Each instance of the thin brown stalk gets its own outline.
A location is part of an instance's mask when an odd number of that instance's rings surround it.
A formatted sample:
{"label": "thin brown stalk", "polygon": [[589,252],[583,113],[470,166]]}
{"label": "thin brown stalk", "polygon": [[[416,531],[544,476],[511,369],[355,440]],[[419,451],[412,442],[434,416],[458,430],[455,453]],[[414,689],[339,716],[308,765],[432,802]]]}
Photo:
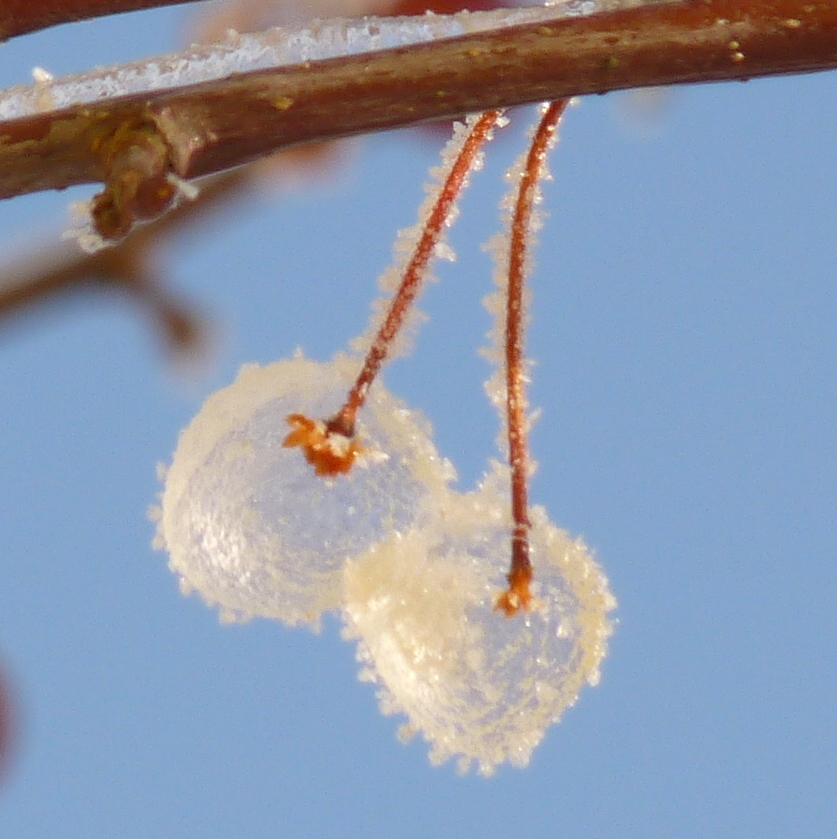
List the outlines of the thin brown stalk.
{"label": "thin brown stalk", "polygon": [[401,283],[373,340],[361,370],[347,398],[346,403],[334,419],[330,421],[333,428],[346,436],[353,436],[357,411],[363,405],[371,385],[385,360],[393,342],[403,326],[410,309],[422,287],[434,250],[451,218],[453,208],[478,155],[501,117],[501,110],[492,110],[483,113],[474,125],[441,188],[404,272]]}
{"label": "thin brown stalk", "polygon": [[507,577],[510,588],[498,598],[497,607],[510,616],[519,610],[531,608],[532,596],[530,590],[533,573],[529,552],[528,480],[530,465],[527,441],[526,361],[525,354],[525,284],[529,259],[528,249],[532,238],[532,217],[540,182],[544,176],[547,154],[554,140],[555,132],[569,100],[560,100],[547,106],[537,127],[525,161],[512,217],[510,234],[505,336],[506,401],[513,529],[511,545],[511,567]]}
{"label": "thin brown stalk", "polygon": [[380,327],[376,331],[360,371],[341,409],[328,420],[314,420],[302,414],[291,414],[286,419],[292,430],[282,443],[287,447],[300,447],[306,459],[314,468],[317,475],[331,477],[349,472],[363,450],[356,437],[355,421],[357,413],[366,400],[370,387],[387,357],[426,278],[429,263],[446,227],[451,221],[457,200],[484,144],[489,140],[502,115],[498,109],[482,113],[467,129],[467,133],[435,195],[428,216],[420,222],[420,231],[398,287],[390,302]]}

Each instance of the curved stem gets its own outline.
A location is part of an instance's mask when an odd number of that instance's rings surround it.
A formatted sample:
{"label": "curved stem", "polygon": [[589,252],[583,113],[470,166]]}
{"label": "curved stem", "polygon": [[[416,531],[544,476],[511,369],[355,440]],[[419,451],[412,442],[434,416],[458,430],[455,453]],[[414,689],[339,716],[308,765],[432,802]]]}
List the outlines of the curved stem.
{"label": "curved stem", "polygon": [[507,577],[510,588],[498,599],[497,607],[510,616],[521,608],[530,609],[532,598],[529,585],[533,577],[529,546],[528,490],[529,462],[527,439],[526,361],[525,356],[525,283],[528,270],[528,247],[532,233],[532,215],[541,181],[545,173],[546,156],[554,140],[555,131],[569,101],[563,98],[547,106],[534,134],[521,177],[511,223],[509,250],[505,340],[506,404],[513,529],[510,572]]}
{"label": "curved stem", "polygon": [[477,160],[482,147],[501,118],[502,111],[491,110],[467,121],[464,136],[456,134],[443,153],[443,158],[448,164],[426,217],[420,216],[417,241],[403,271],[398,289],[391,299],[382,323],[376,331],[360,371],[341,409],[330,420],[314,420],[302,414],[291,414],[285,419],[292,429],[283,442],[284,447],[299,447],[317,475],[329,479],[349,472],[364,451],[356,436],[355,424],[357,413],[364,403],[374,380],[387,357],[426,278],[429,263],[445,229],[452,219],[456,200]]}
{"label": "curved stem", "polygon": [[353,433],[357,411],[363,405],[371,385],[387,357],[393,341],[403,326],[410,309],[422,287],[430,260],[444,230],[449,223],[455,203],[482,147],[489,138],[502,114],[501,110],[489,110],[478,117],[443,182],[406,267],[400,284],[367,353],[361,370],[341,410],[329,423],[330,429],[351,437]]}

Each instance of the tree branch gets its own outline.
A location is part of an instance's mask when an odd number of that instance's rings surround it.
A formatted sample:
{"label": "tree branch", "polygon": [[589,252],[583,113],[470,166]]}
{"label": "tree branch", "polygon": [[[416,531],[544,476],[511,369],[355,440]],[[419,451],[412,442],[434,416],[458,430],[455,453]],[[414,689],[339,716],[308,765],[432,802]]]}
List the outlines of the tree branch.
{"label": "tree branch", "polygon": [[126,153],[158,136],[164,159],[154,161],[154,172],[169,171],[185,179],[228,169],[290,145],[401,127],[492,108],[637,87],[749,79],[761,76],[819,71],[837,67],[837,3],[828,0],[689,0],[628,8],[584,17],[549,19],[520,26],[512,26],[400,48],[250,72],[187,87],[145,93],[34,115],[0,124],[0,197],[100,180],[118,191],[113,172],[124,173]]}
{"label": "tree branch", "polygon": [[198,0],[3,0],[0,4],[0,42],[19,36],[60,24],[120,13],[193,2]]}

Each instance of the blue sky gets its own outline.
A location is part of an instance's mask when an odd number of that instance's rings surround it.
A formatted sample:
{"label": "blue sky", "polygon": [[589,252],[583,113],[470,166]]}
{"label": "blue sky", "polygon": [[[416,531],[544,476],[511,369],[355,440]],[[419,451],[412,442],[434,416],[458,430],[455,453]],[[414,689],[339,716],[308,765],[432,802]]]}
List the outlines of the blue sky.
{"label": "blue sky", "polygon": [[[411,223],[436,147],[427,137],[405,132],[355,142],[341,167],[311,186],[267,189],[167,247],[161,258],[172,284],[213,318],[216,349],[203,376],[189,381],[169,366],[145,320],[122,299],[91,296],[48,308],[5,328],[0,338],[0,507],[2,514],[0,657],[12,676],[23,721],[18,759],[0,795],[0,836],[155,837],[506,837],[827,837],[837,822],[837,630],[832,619],[837,596],[837,380],[834,119],[834,74],[682,89],[668,94],[658,118],[638,126],[625,95],[587,99],[569,113],[554,157],[532,292],[533,403],[544,410],[531,441],[540,466],[530,492],[556,522],[593,545],[619,599],[618,626],[601,679],[549,733],[526,770],[501,769],[491,781],[429,766],[420,740],[406,747],[396,741],[397,720],[380,716],[371,686],[357,682],[353,650],[330,621],[320,636],[265,621],[226,627],[195,598],[182,598],[161,554],[153,552],[146,510],[158,490],[155,472],[206,395],[231,381],[241,363],[285,358],[297,347],[325,359],[362,329],[396,230]],[[489,368],[476,352],[490,323],[479,301],[489,289],[491,265],[479,245],[495,230],[504,169],[521,148],[525,114],[492,148],[466,199],[452,239],[459,255],[421,302],[430,317],[411,356],[386,371],[387,386],[432,419],[438,448],[456,464],[463,488],[475,483],[493,452],[497,421],[481,391]],[[24,81],[35,63],[58,73],[168,49],[176,43],[184,13],[172,11],[76,26],[1,46],[0,82]],[[50,194],[0,204],[0,247],[6,255],[59,234],[69,195]]]}

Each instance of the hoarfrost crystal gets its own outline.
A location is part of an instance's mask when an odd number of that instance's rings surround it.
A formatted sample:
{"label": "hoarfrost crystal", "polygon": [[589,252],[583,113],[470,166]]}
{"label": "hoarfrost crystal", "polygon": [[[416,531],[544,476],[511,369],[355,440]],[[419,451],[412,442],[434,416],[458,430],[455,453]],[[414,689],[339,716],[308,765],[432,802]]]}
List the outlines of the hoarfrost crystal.
{"label": "hoarfrost crystal", "polygon": [[171,566],[186,593],[195,590],[211,605],[218,605],[227,621],[259,616],[279,619],[290,625],[305,623],[317,625],[322,612],[340,607],[343,563],[366,550],[393,531],[420,524],[430,506],[430,498],[444,490],[453,470],[435,454],[426,421],[377,385],[369,399],[360,424],[360,440],[366,455],[349,474],[329,481],[317,476],[298,450],[281,446],[288,431],[286,416],[301,409],[313,416],[328,416],[339,408],[358,361],[339,355],[331,363],[319,363],[299,357],[265,366],[245,365],[234,384],[212,395],[179,439],[171,467],[166,472],[158,525],[157,546],[169,550]]}
{"label": "hoarfrost crystal", "polygon": [[42,80],[33,85],[19,85],[0,92],[0,119],[12,119],[70,106],[96,103],[111,97],[141,93],[222,79],[233,74],[429,42],[437,39],[457,37],[468,33],[529,23],[548,23],[557,19],[591,14],[597,11],[638,5],[642,0],[572,0],[547,7],[501,9],[485,12],[464,12],[454,15],[426,15],[411,17],[371,17],[314,21],[303,27],[274,28],[262,33],[244,34],[230,31],[225,41],[207,45],[195,45],[185,51],[49,81]]}

